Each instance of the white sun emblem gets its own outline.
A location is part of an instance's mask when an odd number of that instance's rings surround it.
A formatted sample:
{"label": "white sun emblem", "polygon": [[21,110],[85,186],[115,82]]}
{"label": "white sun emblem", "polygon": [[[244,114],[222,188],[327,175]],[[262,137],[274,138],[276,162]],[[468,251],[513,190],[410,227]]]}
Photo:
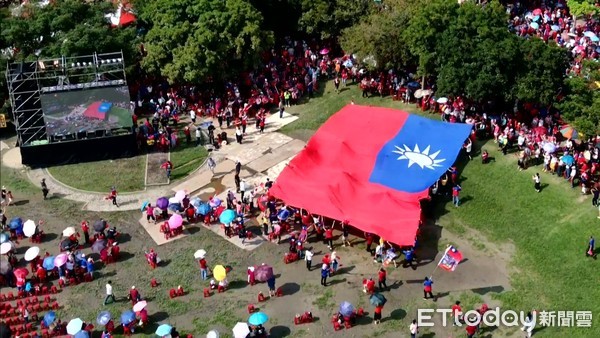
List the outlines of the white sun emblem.
{"label": "white sun emblem", "polygon": [[422,168],[420,169],[427,168],[433,170],[437,167],[441,167],[440,163],[444,162],[446,159],[437,159],[437,157],[440,153],[440,150],[432,154],[429,154],[430,150],[430,146],[427,146],[422,152],[416,143],[414,149],[410,149],[406,144],[403,148],[395,145],[396,150],[392,151],[395,153],[400,155],[397,160],[408,160],[408,165],[409,169],[412,165],[416,164]]}

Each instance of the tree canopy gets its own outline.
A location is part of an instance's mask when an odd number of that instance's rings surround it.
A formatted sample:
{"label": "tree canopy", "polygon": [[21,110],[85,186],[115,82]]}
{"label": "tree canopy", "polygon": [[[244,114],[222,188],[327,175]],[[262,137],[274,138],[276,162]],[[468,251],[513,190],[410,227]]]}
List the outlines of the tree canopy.
{"label": "tree canopy", "polygon": [[557,105],[566,120],[572,122],[575,128],[588,137],[597,135],[600,131],[600,63],[592,61],[583,62],[581,76],[573,75],[569,76],[565,82],[565,86],[564,90],[565,98]]}
{"label": "tree canopy", "polygon": [[259,60],[261,52],[273,45],[273,33],[262,29],[263,18],[261,13],[248,2],[244,0],[144,0],[137,3],[139,16],[150,27],[144,40],[147,56],[142,60],[142,65],[146,70],[163,75],[171,81],[199,82],[211,79],[222,79],[241,71],[254,67]]}

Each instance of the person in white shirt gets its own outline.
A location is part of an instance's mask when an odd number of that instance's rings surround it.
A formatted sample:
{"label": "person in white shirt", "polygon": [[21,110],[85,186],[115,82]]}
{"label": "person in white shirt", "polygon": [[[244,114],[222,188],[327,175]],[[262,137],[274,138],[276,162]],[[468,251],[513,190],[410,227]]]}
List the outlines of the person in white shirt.
{"label": "person in white shirt", "polygon": [[190,110],[190,117],[193,124],[195,124],[196,120],[196,112],[194,110]]}
{"label": "person in white shirt", "polygon": [[113,291],[112,282],[109,280],[106,285],[106,296],[104,301],[104,305],[106,305],[108,304],[108,300],[111,299],[111,302],[116,302],[115,295],[114,297]]}
{"label": "person in white shirt", "polygon": [[411,324],[409,328],[411,336],[411,338],[416,338],[416,336],[418,332],[418,328],[417,321],[414,319]]}
{"label": "person in white shirt", "polygon": [[196,146],[199,146],[201,141],[202,136],[201,135],[201,129],[198,127],[196,127],[195,134],[196,142]]}
{"label": "person in white shirt", "polygon": [[310,248],[307,248],[305,251],[305,256],[306,266],[308,271],[311,271],[312,265],[312,259],[314,255]]}

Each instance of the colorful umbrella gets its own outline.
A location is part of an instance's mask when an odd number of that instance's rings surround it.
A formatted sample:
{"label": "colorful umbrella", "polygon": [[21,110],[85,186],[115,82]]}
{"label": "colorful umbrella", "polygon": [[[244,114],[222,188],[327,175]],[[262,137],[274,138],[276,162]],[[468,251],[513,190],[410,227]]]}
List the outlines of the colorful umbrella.
{"label": "colorful umbrella", "polygon": [[136,318],[136,316],[134,312],[130,310],[127,310],[121,314],[121,322],[126,325],[127,325],[133,322]]}
{"label": "colorful umbrella", "polygon": [[265,313],[261,312],[258,312],[254,313],[249,317],[248,322],[251,325],[262,325],[267,322],[269,318]]}
{"label": "colorful umbrella", "polygon": [[187,195],[187,191],[183,190],[181,190],[176,192],[175,197],[179,202],[183,201],[183,200]]}
{"label": "colorful umbrella", "polygon": [[532,13],[532,14],[538,16],[536,15],[540,15],[542,14],[542,10],[539,8],[535,9],[534,9]]}
{"label": "colorful umbrella", "polygon": [[[215,330],[212,330],[207,333],[206,338],[219,338],[219,332]],[[245,336],[243,337],[245,338]]]}
{"label": "colorful umbrella", "polygon": [[249,327],[247,323],[239,322],[234,326],[235,327],[231,330],[233,331],[234,338],[246,338],[250,332],[250,331]]}
{"label": "colorful umbrella", "polygon": [[183,218],[178,214],[174,214],[169,218],[168,222],[170,230],[171,229],[176,229],[182,226],[183,222]]}
{"label": "colorful umbrella", "polygon": [[345,301],[340,304],[339,312],[344,316],[347,317],[351,316],[354,310],[354,308],[352,304],[346,301]]}
{"label": "colorful umbrella", "polygon": [[5,233],[1,233],[0,236],[0,244],[4,243],[9,241],[10,237],[9,235]]}
{"label": "colorful umbrella", "polygon": [[202,202],[200,198],[196,197],[190,200],[190,204],[196,208],[200,207],[201,204],[202,206]]}
{"label": "colorful umbrella", "polygon": [[79,318],[75,318],[70,321],[67,326],[67,333],[70,335],[75,335],[81,331],[83,327],[84,321]]}
{"label": "colorful umbrella", "polygon": [[22,227],[23,225],[23,221],[21,218],[17,217],[14,218],[9,221],[9,227],[11,230],[15,230]]}
{"label": "colorful umbrella", "polygon": [[437,103],[442,104],[444,104],[448,102],[448,98],[444,97],[440,97],[442,98],[437,99]]}
{"label": "colorful umbrella", "polygon": [[47,256],[49,257],[45,257],[42,264],[43,268],[49,271],[55,268],[54,260],[55,262],[55,257],[53,256]]}
{"label": "colorful umbrella", "polygon": [[329,49],[325,48],[323,48],[320,52],[321,55],[325,55],[329,54],[330,50],[329,52]]}
{"label": "colorful umbrella", "polygon": [[31,247],[26,251],[26,252],[24,256],[25,261],[29,261],[28,262],[33,260],[39,255],[40,249],[39,247],[35,246]]}
{"label": "colorful umbrella", "polygon": [[14,276],[18,278],[25,279],[29,273],[29,271],[25,268],[19,268],[13,271]]}
{"label": "colorful umbrella", "polygon": [[563,136],[568,139],[578,139],[578,133],[574,128],[570,126],[563,127],[560,131]]}
{"label": "colorful umbrella", "polygon": [[261,282],[265,282],[270,278],[274,276],[273,268],[270,266],[266,265],[262,265],[258,267],[257,267],[254,272],[255,276],[255,279]]}
{"label": "colorful umbrella", "polygon": [[219,218],[220,222],[224,224],[228,224],[232,222],[235,219],[236,215],[234,211],[230,209],[226,210],[219,216]]}
{"label": "colorful umbrella", "polygon": [[289,210],[287,208],[283,208],[278,212],[277,216],[280,221],[284,221],[288,219],[286,218],[289,218],[290,214]]}
{"label": "colorful umbrella", "polygon": [[202,249],[198,250],[194,253],[194,258],[197,259],[201,259],[205,257],[206,253],[206,251]]}
{"label": "colorful umbrella", "polygon": [[37,226],[33,220],[27,220],[23,225],[23,232],[26,237],[31,237],[35,234]]}
{"label": "colorful umbrella", "polygon": [[383,306],[387,301],[387,300],[382,294],[378,293],[374,294],[370,297],[370,303],[374,306]]}
{"label": "colorful umbrella", "polygon": [[142,301],[137,302],[133,307],[133,311],[135,312],[139,312],[143,310],[147,305],[147,301],[142,300]]}
{"label": "colorful umbrella", "polygon": [[60,267],[66,264],[68,258],[67,254],[63,253],[57,255],[54,260],[54,264],[56,267]]}
{"label": "colorful umbrella", "polygon": [[182,210],[182,207],[180,203],[170,203],[168,206],[168,210],[175,211],[173,212],[178,212]]}
{"label": "colorful umbrella", "polygon": [[169,202],[167,198],[166,197],[162,197],[156,200],[156,206],[163,210],[166,210],[168,206]]}
{"label": "colorful umbrella", "polygon": [[213,268],[213,274],[214,278],[218,281],[223,281],[226,277],[227,273],[225,267],[222,266],[222,265],[218,265]]}
{"label": "colorful umbrella", "polygon": [[75,334],[73,338],[89,338],[89,332],[85,331],[86,330],[82,330],[80,331],[76,334]]}
{"label": "colorful umbrella", "polygon": [[537,30],[539,28],[539,24],[536,22],[532,22],[531,24],[530,22],[530,27],[534,29],[535,30]]}
{"label": "colorful umbrella", "polygon": [[66,227],[68,228],[64,229],[62,233],[63,237],[69,237],[77,233],[74,227]]}
{"label": "colorful umbrella", "polygon": [[268,197],[267,195],[263,195],[258,198],[258,204],[259,208],[261,211],[265,211],[267,206],[268,201]]}
{"label": "colorful umbrella", "polygon": [[150,202],[148,201],[146,201],[142,203],[140,210],[140,211],[144,212],[147,207],[149,203],[150,205]]}
{"label": "colorful umbrella", "polygon": [[197,214],[203,215],[203,216],[209,213],[211,209],[210,205],[205,203],[202,203],[197,209]]}
{"label": "colorful umbrella", "polygon": [[54,311],[50,311],[46,313],[43,318],[43,321],[46,327],[49,327],[56,319],[56,314]]}
{"label": "colorful umbrella", "polygon": [[560,31],[560,27],[557,25],[553,25],[552,24],[551,29],[556,32]]}
{"label": "colorful umbrella", "polygon": [[550,154],[555,152],[557,147],[556,146],[554,143],[550,142],[547,142],[542,145],[543,149],[546,153]]}
{"label": "colorful umbrella", "polygon": [[215,196],[209,201],[209,205],[212,207],[216,207],[220,206],[222,202],[219,198]]}
{"label": "colorful umbrella", "polygon": [[15,248],[13,243],[9,241],[10,242],[5,242],[1,244],[0,245],[0,255],[1,253],[3,255],[8,253]]}
{"label": "colorful umbrella", "polygon": [[170,325],[166,324],[163,324],[159,326],[155,332],[155,334],[159,336],[159,337],[163,337],[171,334],[172,328]]}
{"label": "colorful umbrella", "polygon": [[0,261],[0,274],[5,274],[11,270],[12,268],[12,267],[6,258],[1,258]]}
{"label": "colorful umbrella", "polygon": [[561,160],[567,165],[572,166],[575,161],[573,156],[568,154],[561,156]]}
{"label": "colorful umbrella", "polygon": [[107,311],[103,311],[99,313],[97,317],[97,322],[98,324],[103,326],[107,324],[110,321],[111,317],[111,313]]}

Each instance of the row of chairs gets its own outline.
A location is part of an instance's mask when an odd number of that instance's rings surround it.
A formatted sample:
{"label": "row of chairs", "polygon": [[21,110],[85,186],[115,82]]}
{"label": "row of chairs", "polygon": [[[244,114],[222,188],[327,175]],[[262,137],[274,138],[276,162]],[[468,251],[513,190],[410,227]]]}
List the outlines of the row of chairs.
{"label": "row of chairs", "polygon": [[[60,308],[59,302],[55,301],[51,303],[45,302],[27,305],[26,308],[29,313],[42,312],[40,311],[56,310]],[[0,310],[0,318],[7,318],[12,317],[19,314],[19,308],[12,308]]]}
{"label": "row of chairs", "polygon": [[[31,296],[26,298],[18,299],[16,300],[15,307],[18,308],[24,306],[31,305],[39,303],[44,302],[50,303],[53,299],[49,295],[45,295],[43,299],[42,298],[38,298],[38,296]],[[5,302],[0,302],[0,310],[5,309],[9,310],[8,309],[14,306],[12,306],[11,301],[3,301]]]}
{"label": "row of chairs", "polygon": [[54,294],[58,293],[58,288],[54,285],[49,286],[42,286],[39,290],[39,292],[35,292],[37,288],[32,288],[32,292],[27,292],[23,290],[18,291],[16,295],[11,291],[4,293],[0,293],[0,302],[11,301],[18,299],[23,299],[27,298],[32,295],[41,295]]}

